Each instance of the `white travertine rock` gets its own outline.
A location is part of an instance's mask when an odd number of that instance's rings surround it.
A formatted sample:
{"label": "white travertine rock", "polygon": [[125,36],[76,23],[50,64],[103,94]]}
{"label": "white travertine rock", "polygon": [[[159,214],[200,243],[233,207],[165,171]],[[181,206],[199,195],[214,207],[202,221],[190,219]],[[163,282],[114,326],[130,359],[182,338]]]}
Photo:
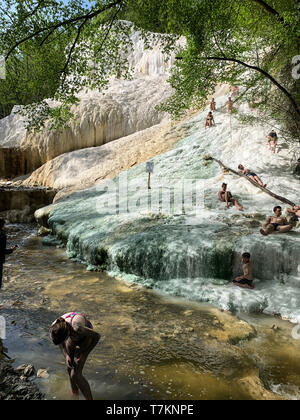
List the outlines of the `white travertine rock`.
{"label": "white travertine rock", "polygon": [[114,78],[110,80],[108,89],[103,93],[96,91],[83,92],[79,95],[80,103],[72,108],[77,121],[69,127],[61,131],[51,131],[47,127],[39,133],[27,134],[24,125],[24,119],[13,110],[12,114],[0,121],[0,176],[11,177],[31,172],[50,160],[64,153],[84,148],[98,146],[156,125],[169,118],[166,114],[157,110],[156,106],[169,96],[172,91],[166,80],[175,57],[166,59],[158,45],[151,50],[145,50],[143,42],[138,33],[133,33],[134,50],[129,53],[128,60],[134,74],[132,80],[125,80]]}

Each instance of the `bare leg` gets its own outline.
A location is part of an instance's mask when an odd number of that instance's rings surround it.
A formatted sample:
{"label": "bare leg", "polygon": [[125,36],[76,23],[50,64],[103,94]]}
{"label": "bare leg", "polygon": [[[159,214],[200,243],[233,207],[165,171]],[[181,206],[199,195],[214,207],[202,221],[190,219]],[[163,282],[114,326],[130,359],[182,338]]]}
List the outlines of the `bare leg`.
{"label": "bare leg", "polygon": [[277,228],[278,232],[282,233],[286,233],[290,231],[292,228],[292,226],[290,225],[287,225],[283,226],[278,226]]}
{"label": "bare leg", "polygon": [[254,289],[254,286],[251,286],[247,284],[239,284],[238,282],[234,282],[232,283],[239,287],[243,288]]}
{"label": "bare leg", "polygon": [[260,229],[260,233],[265,236],[269,235],[269,234],[275,230],[274,226],[272,224],[268,224],[264,229]]}
{"label": "bare leg", "polygon": [[79,389],[76,383],[75,376],[75,372],[73,368],[69,368],[69,367],[67,368],[70,380],[71,387],[73,396],[79,398]]}
{"label": "bare leg", "polygon": [[241,210],[242,212],[243,208],[236,199],[232,198],[231,201],[236,207],[240,212]]}
{"label": "bare leg", "polygon": [[264,187],[268,186],[266,185],[268,184],[263,184],[263,183],[259,177],[257,176],[249,176],[249,178],[253,180],[255,182]]}
{"label": "bare leg", "polygon": [[84,365],[87,359],[86,355],[79,357],[79,361],[77,358],[76,368],[73,370],[73,378],[83,395],[86,400],[93,400],[93,399],[90,387],[88,382],[84,377],[82,373]]}

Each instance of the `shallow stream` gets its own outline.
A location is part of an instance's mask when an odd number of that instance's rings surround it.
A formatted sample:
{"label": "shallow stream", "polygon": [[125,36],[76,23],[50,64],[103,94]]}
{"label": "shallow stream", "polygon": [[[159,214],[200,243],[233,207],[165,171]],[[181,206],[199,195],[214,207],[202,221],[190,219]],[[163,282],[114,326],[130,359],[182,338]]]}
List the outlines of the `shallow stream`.
{"label": "shallow stream", "polygon": [[36,369],[47,368],[50,375],[48,379],[35,379],[48,399],[71,399],[66,369],[59,349],[51,344],[48,334],[49,325],[60,315],[70,311],[84,311],[102,337],[100,342],[89,358],[85,368],[85,374],[90,383],[95,399],[252,399],[254,394],[239,385],[239,379],[255,375],[259,376],[267,389],[289,398],[300,399],[300,340],[293,339],[291,332],[294,324],[260,314],[254,315],[238,314],[239,318],[247,321],[251,326],[240,322],[237,317],[208,305],[172,298],[134,284],[130,284],[98,272],[90,272],[82,265],[67,258],[64,249],[42,246],[42,239],[36,236],[36,227],[27,225],[9,225],[8,230],[9,246],[17,242],[21,248],[8,259],[5,267],[4,286],[0,296],[1,315],[5,316],[7,324],[7,338],[4,342],[16,366],[25,363],[32,363]]}

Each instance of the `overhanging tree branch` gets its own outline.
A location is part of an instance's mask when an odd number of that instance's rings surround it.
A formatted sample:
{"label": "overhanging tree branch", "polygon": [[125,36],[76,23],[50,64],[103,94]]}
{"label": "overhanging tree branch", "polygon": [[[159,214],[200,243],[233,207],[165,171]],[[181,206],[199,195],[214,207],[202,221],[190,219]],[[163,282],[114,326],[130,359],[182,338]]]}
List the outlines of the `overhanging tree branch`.
{"label": "overhanging tree branch", "polygon": [[264,70],[259,67],[248,64],[238,59],[226,57],[220,57],[214,56],[212,57],[202,57],[199,59],[208,60],[214,60],[232,62],[242,65],[248,68],[259,72],[265,76],[268,79],[280,90],[281,90],[291,103],[295,111],[300,118],[300,110],[295,100],[291,94],[291,93],[286,90],[276,79]]}
{"label": "overhanging tree branch", "polygon": [[79,16],[59,22],[57,24],[42,28],[37,31],[18,41],[10,48],[6,55],[5,59],[7,60],[12,53],[18,46],[31,39],[47,31],[52,31],[64,26],[84,20],[88,20],[92,19],[105,11],[123,3],[123,0],[117,0],[93,12],[90,12],[84,15]]}
{"label": "overhanging tree branch", "polygon": [[267,12],[277,17],[280,22],[284,24],[286,24],[286,23],[283,17],[277,11],[264,1],[262,0],[251,0],[258,4],[262,6]]}

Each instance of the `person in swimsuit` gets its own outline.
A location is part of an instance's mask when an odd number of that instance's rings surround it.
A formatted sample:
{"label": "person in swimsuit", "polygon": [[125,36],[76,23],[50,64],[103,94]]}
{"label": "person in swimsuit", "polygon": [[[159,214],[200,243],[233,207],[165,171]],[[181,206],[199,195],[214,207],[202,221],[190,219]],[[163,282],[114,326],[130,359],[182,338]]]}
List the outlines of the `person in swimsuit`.
{"label": "person in swimsuit", "polygon": [[233,282],[234,285],[244,288],[254,289],[253,283],[252,266],[251,262],[250,261],[251,256],[250,253],[246,252],[242,254],[243,272],[243,276],[236,277],[236,278]]}
{"label": "person in swimsuit", "polygon": [[212,100],[210,104],[210,109],[211,111],[215,111],[216,109],[216,103],[213,97]]}
{"label": "person in swimsuit", "polygon": [[90,387],[88,382],[84,377],[82,373],[87,357],[94,348],[100,339],[100,334],[94,331],[91,323],[87,318],[85,314],[77,312],[71,312],[63,315],[54,321],[50,328],[50,336],[53,343],[59,346],[65,358],[66,363],[73,395],[77,398],[79,397],[79,389],[87,401],[93,399]]}
{"label": "person in swimsuit", "polygon": [[226,103],[228,113],[231,113],[233,108],[233,102],[231,97],[229,97]]}
{"label": "person in swimsuit", "polygon": [[218,197],[220,201],[225,202],[225,207],[227,208],[229,207],[229,203],[233,203],[239,211],[243,210],[243,208],[239,203],[232,195],[230,191],[227,191],[227,185],[228,184],[224,183],[222,185],[222,190],[218,192]]}
{"label": "person in swimsuit", "polygon": [[210,128],[213,124],[215,127],[215,123],[212,112],[210,111],[207,116],[205,124],[205,130],[208,126]]}
{"label": "person in swimsuit", "polygon": [[265,188],[268,185],[263,183],[259,177],[258,178],[257,174],[249,169],[245,169],[243,165],[239,163],[238,168],[242,174],[247,176],[248,177],[252,180]]}
{"label": "person in swimsuit", "polygon": [[[275,153],[276,153],[276,149],[278,140],[277,132],[276,134],[275,130],[271,130],[267,137],[267,145],[272,152]],[[271,146],[271,142],[273,142],[273,147]]]}
{"label": "person in swimsuit", "polygon": [[262,229],[260,229],[260,233],[265,236],[269,235],[271,233],[276,231],[279,233],[285,233],[289,232],[292,228],[292,226],[290,225],[285,217],[282,217],[282,209],[280,206],[276,206],[273,210],[275,214],[275,216],[271,216],[267,218],[266,222],[264,224]]}

